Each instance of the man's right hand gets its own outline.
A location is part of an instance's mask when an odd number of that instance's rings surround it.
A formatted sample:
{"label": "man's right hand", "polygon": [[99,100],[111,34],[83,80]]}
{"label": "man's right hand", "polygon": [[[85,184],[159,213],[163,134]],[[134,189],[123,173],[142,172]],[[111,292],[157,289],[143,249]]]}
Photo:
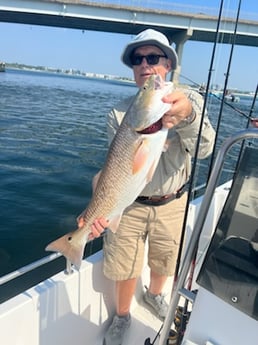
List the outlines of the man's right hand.
{"label": "man's right hand", "polygon": [[102,218],[97,218],[99,219],[95,219],[95,220],[91,226],[91,231],[92,231],[89,235],[89,239],[92,239],[100,237],[100,236],[104,230],[108,227],[109,222],[106,219]]}
{"label": "man's right hand", "polygon": [[[94,220],[90,227],[91,228],[91,232],[88,237],[89,240],[92,240],[101,236],[101,235],[108,226],[109,222],[104,218],[98,218]],[[81,228],[83,227],[85,223],[84,221],[83,214],[81,214],[77,219],[77,223],[79,228]]]}

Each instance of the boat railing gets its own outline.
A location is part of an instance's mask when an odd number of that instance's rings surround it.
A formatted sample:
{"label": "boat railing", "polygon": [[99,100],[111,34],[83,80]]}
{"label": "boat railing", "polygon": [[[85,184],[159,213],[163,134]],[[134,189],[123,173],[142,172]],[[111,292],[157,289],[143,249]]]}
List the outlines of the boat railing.
{"label": "boat railing", "polygon": [[[0,278],[0,286],[13,280],[44,265],[53,261],[62,256],[62,254],[60,253],[54,253],[47,256],[33,262],[20,268],[5,275],[1,277]],[[73,271],[71,262],[68,260],[66,260],[66,266],[65,273],[70,275]]]}
{"label": "boat railing", "polygon": [[205,221],[220,175],[226,155],[230,148],[236,143],[248,139],[258,139],[258,129],[248,129],[239,132],[225,140],[218,152],[210,177],[198,214],[193,230],[191,238],[185,251],[185,255],[183,259],[177,281],[174,284],[168,311],[161,332],[158,344],[161,345],[166,345],[170,329],[174,319],[180,296],[182,296],[191,301],[194,301],[194,296],[189,290],[184,287],[193,259],[194,259],[199,240]]}

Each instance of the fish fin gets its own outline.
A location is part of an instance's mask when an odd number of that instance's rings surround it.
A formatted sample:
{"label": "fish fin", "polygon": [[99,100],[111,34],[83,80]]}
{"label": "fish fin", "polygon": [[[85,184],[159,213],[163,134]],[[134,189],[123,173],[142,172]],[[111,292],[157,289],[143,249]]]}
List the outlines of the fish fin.
{"label": "fish fin", "polygon": [[121,218],[122,215],[118,215],[116,216],[109,221],[108,228],[114,233],[116,232],[119,226]]}
{"label": "fish fin", "polygon": [[149,155],[149,148],[148,141],[145,139],[143,139],[140,144],[137,148],[134,158],[133,163],[132,173],[135,174],[141,170],[147,160],[147,159]]}
{"label": "fish fin", "polygon": [[73,264],[79,269],[80,268],[83,256],[84,250],[85,245],[87,241],[87,235],[85,235],[82,241],[82,236],[78,237],[78,231],[74,231],[67,234],[61,237],[47,245],[48,246],[44,249],[47,251],[59,252],[64,256]]}

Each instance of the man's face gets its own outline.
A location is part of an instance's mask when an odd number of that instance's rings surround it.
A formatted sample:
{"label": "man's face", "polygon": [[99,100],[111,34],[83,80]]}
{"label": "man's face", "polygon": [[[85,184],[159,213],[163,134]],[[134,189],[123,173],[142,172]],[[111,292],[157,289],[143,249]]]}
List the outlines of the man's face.
{"label": "man's face", "polygon": [[[138,65],[133,65],[133,69],[135,81],[138,87],[141,87],[144,83],[150,76],[154,74],[158,74],[165,80],[167,74],[171,69],[171,60],[165,57],[160,57],[157,64],[153,65],[147,62],[146,58],[143,58],[141,63]],[[135,49],[133,56],[139,56],[158,55],[165,56],[164,52],[156,46],[152,45],[145,45],[147,46],[142,46]]]}

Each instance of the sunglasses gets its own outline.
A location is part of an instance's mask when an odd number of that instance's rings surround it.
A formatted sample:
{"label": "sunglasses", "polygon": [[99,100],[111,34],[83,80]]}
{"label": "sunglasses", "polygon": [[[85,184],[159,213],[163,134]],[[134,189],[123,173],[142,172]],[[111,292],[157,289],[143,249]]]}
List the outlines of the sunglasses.
{"label": "sunglasses", "polygon": [[142,62],[144,58],[145,58],[148,64],[151,65],[155,65],[159,63],[159,59],[162,58],[167,58],[167,56],[165,55],[149,54],[151,55],[133,55],[130,57],[131,63],[133,66],[137,65],[141,65]]}

